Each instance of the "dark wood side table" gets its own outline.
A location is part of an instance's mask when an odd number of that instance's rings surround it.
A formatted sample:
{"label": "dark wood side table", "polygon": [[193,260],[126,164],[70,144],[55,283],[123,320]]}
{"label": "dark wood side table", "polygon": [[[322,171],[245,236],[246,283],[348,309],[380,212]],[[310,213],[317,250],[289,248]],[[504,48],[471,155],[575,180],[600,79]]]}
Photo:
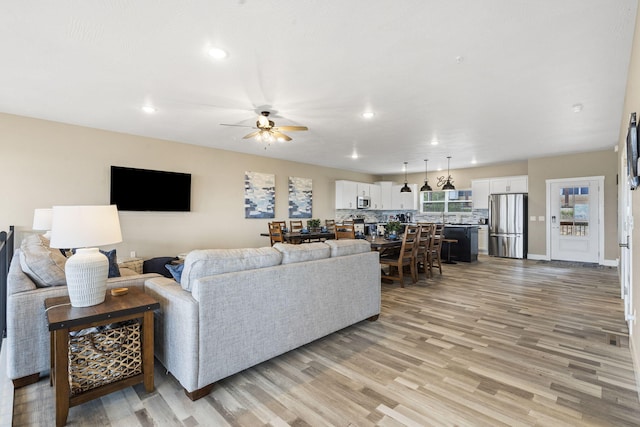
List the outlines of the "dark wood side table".
{"label": "dark wood side table", "polygon": [[[159,303],[139,289],[131,288],[126,295],[112,296],[108,291],[105,301],[101,304],[89,307],[72,307],[68,296],[45,299],[47,319],[51,337],[51,361],[50,382],[55,388],[56,416],[56,425],[60,427],[66,424],[69,408],[86,402],[120,389],[140,383],[144,383],[146,391],[150,392],[154,390],[153,369],[153,310],[159,309]],[[73,395],[69,381],[69,332],[99,326],[125,321],[140,318],[141,341],[142,373]]]}

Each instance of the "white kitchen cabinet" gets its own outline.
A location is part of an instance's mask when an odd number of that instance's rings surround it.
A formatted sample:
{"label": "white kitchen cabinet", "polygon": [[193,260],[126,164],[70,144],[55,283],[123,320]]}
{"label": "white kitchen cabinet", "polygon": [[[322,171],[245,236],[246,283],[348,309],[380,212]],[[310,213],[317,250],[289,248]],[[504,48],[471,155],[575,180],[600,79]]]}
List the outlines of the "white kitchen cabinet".
{"label": "white kitchen cabinet", "polygon": [[371,184],[367,183],[356,182],[357,190],[357,196],[362,196],[369,197],[370,195],[370,188]]}
{"label": "white kitchen cabinet", "polygon": [[392,210],[392,200],[393,182],[389,181],[376,182],[376,184],[380,189],[380,195],[379,210]]}
{"label": "white kitchen cabinet", "polygon": [[491,194],[508,193],[528,193],[528,178],[525,174],[525,176],[515,176],[509,177],[495,178],[491,179],[490,186],[490,190]]}
{"label": "white kitchen cabinet", "polygon": [[392,202],[392,210],[416,210],[418,189],[416,184],[408,184],[412,191],[404,193],[400,191],[404,184],[399,185],[393,185],[391,194]]}
{"label": "white kitchen cabinet", "polygon": [[472,180],[472,193],[473,209],[488,209],[488,199],[490,192],[490,185],[491,181],[488,179],[481,179],[477,180]]}
{"label": "white kitchen cabinet", "polygon": [[478,232],[478,252],[481,253],[488,254],[488,241],[489,243],[488,234],[488,225],[479,225]]}
{"label": "white kitchen cabinet", "polygon": [[335,187],[335,209],[357,209],[358,184],[357,182],[342,180],[337,180]]}
{"label": "white kitchen cabinet", "polygon": [[379,185],[375,184],[370,184],[369,189],[369,196],[371,200],[371,208],[369,209],[378,210],[382,209],[381,206],[381,189]]}

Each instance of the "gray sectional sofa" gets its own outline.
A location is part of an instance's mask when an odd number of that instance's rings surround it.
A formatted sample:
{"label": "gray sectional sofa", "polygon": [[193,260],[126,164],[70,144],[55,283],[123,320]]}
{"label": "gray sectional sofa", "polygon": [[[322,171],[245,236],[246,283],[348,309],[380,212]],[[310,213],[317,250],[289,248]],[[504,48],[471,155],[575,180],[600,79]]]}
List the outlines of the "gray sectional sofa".
{"label": "gray sectional sofa", "polygon": [[375,320],[380,312],[380,271],[378,253],[371,251],[369,243],[361,240],[335,240],[301,245],[279,244],[264,248],[195,250],[187,255],[179,282],[161,276],[145,281],[145,291],[160,302],[161,309],[155,313],[155,355],[183,386],[187,395],[194,400],[208,394],[216,381],[363,320]]}

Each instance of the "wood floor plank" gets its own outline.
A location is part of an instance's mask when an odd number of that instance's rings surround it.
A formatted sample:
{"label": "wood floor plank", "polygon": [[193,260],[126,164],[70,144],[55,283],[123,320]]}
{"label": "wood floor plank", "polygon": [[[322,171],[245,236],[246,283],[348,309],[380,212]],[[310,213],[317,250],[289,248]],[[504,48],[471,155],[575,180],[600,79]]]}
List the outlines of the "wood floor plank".
{"label": "wood floor plank", "polygon": [[[177,381],[156,362],[156,390],[149,394],[139,385],[70,409],[69,424],[76,426],[259,426],[561,426],[640,426],[640,409],[616,268],[579,266],[573,264],[481,257],[477,263],[445,265],[442,274],[399,289],[398,284],[382,284],[382,313],[377,321],[359,323],[218,382],[211,394],[193,403],[183,393]],[[47,379],[15,391],[13,421],[14,426],[50,425],[53,421],[54,400]]]}

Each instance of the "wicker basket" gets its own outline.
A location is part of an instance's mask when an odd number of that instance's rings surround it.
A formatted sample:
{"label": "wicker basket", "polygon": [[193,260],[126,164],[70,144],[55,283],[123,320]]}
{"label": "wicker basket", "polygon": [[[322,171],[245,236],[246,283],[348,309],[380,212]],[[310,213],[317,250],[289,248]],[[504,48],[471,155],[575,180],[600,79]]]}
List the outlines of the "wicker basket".
{"label": "wicker basket", "polygon": [[138,322],[133,321],[123,325],[84,335],[70,336],[68,358],[69,356],[69,379],[71,394],[73,396],[88,390],[137,375],[142,373],[142,359],[140,326]]}

